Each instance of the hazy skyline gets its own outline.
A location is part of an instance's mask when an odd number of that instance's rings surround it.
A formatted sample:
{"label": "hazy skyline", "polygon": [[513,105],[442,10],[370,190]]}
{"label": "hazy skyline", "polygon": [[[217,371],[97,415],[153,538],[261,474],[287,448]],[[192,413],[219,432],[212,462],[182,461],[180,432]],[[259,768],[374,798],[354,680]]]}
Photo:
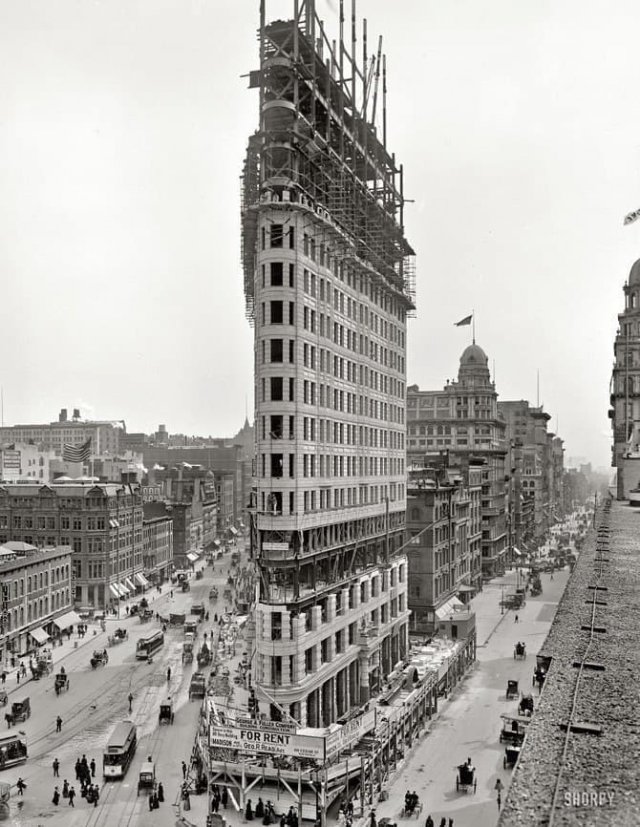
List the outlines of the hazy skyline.
{"label": "hazy skyline", "polygon": [[[129,430],[150,432],[164,422],[170,432],[231,436],[253,412],[253,334],[245,318],[240,252],[239,181],[247,140],[258,124],[257,94],[241,76],[257,66],[258,0],[224,3],[201,0],[0,0],[0,265],[3,282],[0,383],[4,389],[4,423],[52,421],[62,406],[102,419],[125,418]],[[441,2],[358,0],[358,17],[367,17],[370,45],[382,34],[387,57],[389,145],[405,168],[407,235],[417,252],[417,318],[409,321],[407,383],[435,390],[457,375],[459,357],[470,340],[470,328],[454,328],[455,321],[476,310],[476,340],[494,366],[499,399],[536,399],[536,375],[540,374],[540,401],[552,417],[549,427],[564,438],[567,456],[584,456],[598,465],[609,465],[611,437],[607,410],[617,315],[623,308],[622,286],[640,250],[640,223],[623,229],[623,215],[640,206],[640,114],[636,101],[640,78],[636,42],[640,8],[633,2],[544,2],[529,6],[500,0]],[[328,29],[337,31],[337,0],[316,0]],[[291,1],[266,2],[268,17],[290,17]]]}

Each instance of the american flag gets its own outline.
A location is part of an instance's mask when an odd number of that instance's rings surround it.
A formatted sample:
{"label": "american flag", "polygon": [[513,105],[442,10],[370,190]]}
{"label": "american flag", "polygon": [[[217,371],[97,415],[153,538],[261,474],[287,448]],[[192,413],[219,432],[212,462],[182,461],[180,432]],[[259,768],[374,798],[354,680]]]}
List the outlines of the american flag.
{"label": "american flag", "polygon": [[63,460],[70,462],[84,462],[88,461],[91,455],[91,446],[92,438],[90,437],[86,442],[79,446],[65,443],[63,447]]}

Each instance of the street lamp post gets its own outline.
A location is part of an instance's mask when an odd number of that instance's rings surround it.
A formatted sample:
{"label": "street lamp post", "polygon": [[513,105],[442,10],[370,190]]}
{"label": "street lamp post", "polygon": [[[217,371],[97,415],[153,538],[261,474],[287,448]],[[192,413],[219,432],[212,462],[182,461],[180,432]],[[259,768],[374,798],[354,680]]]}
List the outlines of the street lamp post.
{"label": "street lamp post", "polygon": [[501,615],[504,615],[504,596],[505,584],[501,584],[501,601],[500,603],[501,607]]}

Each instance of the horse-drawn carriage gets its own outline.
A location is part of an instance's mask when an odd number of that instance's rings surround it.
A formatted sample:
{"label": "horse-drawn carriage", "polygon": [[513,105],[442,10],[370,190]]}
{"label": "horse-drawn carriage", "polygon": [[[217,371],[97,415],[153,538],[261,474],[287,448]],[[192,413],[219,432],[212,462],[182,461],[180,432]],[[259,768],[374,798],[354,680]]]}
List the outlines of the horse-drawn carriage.
{"label": "horse-drawn carriage", "polygon": [[526,644],[520,641],[515,644],[514,649],[514,653],[513,655],[514,659],[519,659],[523,660],[526,659]]}
{"label": "horse-drawn carriage", "polygon": [[517,680],[507,680],[506,697],[507,700],[515,699],[519,697],[519,686]]}
{"label": "horse-drawn carriage", "polygon": [[159,713],[159,724],[165,723],[170,724],[174,724],[174,717],[173,702],[169,699],[160,704]]}
{"label": "horse-drawn carriage", "polygon": [[140,770],[137,788],[137,795],[140,795],[140,791],[147,792],[151,792],[154,790],[156,782],[155,773],[155,765],[151,762],[148,761],[143,763]]}
{"label": "horse-drawn carriage", "polygon": [[113,646],[122,642],[128,639],[128,634],[127,630],[122,628],[117,628],[108,638],[108,642],[109,646]]}
{"label": "horse-drawn carriage", "polygon": [[500,742],[508,743],[513,745],[520,746],[524,740],[526,729],[529,719],[518,716],[506,715],[501,715],[503,723],[499,738]]}
{"label": "horse-drawn carriage", "polygon": [[197,580],[203,579],[203,571],[200,569],[196,571],[195,578]]}
{"label": "horse-drawn carriage", "polygon": [[205,675],[201,672],[195,672],[191,679],[189,690],[189,700],[193,700],[195,698],[201,699],[205,697],[206,693],[206,684]]}
{"label": "horse-drawn carriage", "polygon": [[210,590],[209,595],[209,600],[213,600],[213,601],[217,600],[218,596],[218,588],[213,586]]}
{"label": "horse-drawn carriage", "polygon": [[231,601],[233,597],[233,591],[231,587],[227,587],[224,589],[223,596],[225,600],[227,600]]}
{"label": "horse-drawn carriage", "polygon": [[210,665],[212,658],[212,654],[210,648],[204,642],[197,655],[197,659],[198,667],[204,667]]}
{"label": "horse-drawn carriage", "polygon": [[422,811],[423,806],[419,799],[418,795],[414,792],[408,792],[405,796],[405,803],[400,815],[401,818],[414,816],[418,818]]}
{"label": "horse-drawn carriage", "polygon": [[182,592],[189,592],[190,590],[190,585],[189,581],[185,579],[186,580],[182,580],[180,585],[181,585]]}
{"label": "horse-drawn carriage", "polygon": [[183,643],[182,658],[182,663],[192,663],[193,659],[193,640],[187,640]]}
{"label": "horse-drawn carriage", "polygon": [[92,669],[96,669],[98,665],[106,666],[109,660],[108,655],[106,650],[99,651],[95,650],[90,660],[90,664]]}
{"label": "horse-drawn carriage", "polygon": [[521,749],[520,745],[512,744],[508,744],[505,749],[505,754],[503,758],[503,768],[505,769],[514,767],[518,759]]}
{"label": "horse-drawn carriage", "polygon": [[147,608],[143,609],[139,612],[139,619],[142,624],[149,621],[153,618],[154,614],[153,610]]}
{"label": "horse-drawn carriage", "polygon": [[531,717],[534,709],[534,705],[533,696],[529,693],[527,694],[523,694],[518,707],[518,711],[521,716],[523,715]]}
{"label": "horse-drawn carriage", "polygon": [[70,684],[69,679],[65,672],[61,671],[60,673],[57,673],[55,677],[54,688],[57,697],[62,691],[68,691]]}
{"label": "horse-drawn carriage", "polygon": [[31,675],[33,680],[36,681],[48,675],[52,669],[52,664],[45,660],[39,660],[35,663],[30,666]]}
{"label": "horse-drawn carriage", "polygon": [[21,701],[13,702],[11,706],[11,712],[5,713],[5,719],[9,728],[14,724],[19,722],[23,722],[30,717],[31,712],[30,707],[30,699],[27,697]]}
{"label": "horse-drawn carriage", "polygon": [[456,791],[461,791],[466,793],[471,791],[476,792],[477,783],[477,779],[475,775],[475,768],[468,762],[457,766]]}
{"label": "horse-drawn carriage", "polygon": [[539,694],[541,693],[542,687],[546,678],[546,670],[542,665],[537,665],[534,670],[533,675],[532,686],[538,685]]}

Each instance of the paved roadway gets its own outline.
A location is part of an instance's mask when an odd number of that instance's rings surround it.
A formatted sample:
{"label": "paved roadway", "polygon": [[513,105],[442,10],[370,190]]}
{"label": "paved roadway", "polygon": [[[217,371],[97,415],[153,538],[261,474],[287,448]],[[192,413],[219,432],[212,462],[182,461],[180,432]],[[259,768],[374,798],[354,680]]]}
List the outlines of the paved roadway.
{"label": "paved roadway", "polygon": [[[507,679],[519,680],[521,690],[531,691],[532,675],[536,654],[545,639],[557,605],[569,577],[569,571],[555,572],[553,582],[548,574],[542,576],[543,594],[536,598],[527,597],[526,606],[518,611],[519,622],[515,624],[515,611],[500,615],[501,584],[515,583],[515,569],[504,577],[491,581],[473,601],[477,614],[478,640],[478,663],[446,701],[442,701],[437,719],[432,723],[429,735],[413,750],[408,763],[394,778],[389,788],[389,799],[378,805],[376,813],[379,818],[387,816],[398,822],[407,788],[417,792],[425,807],[418,819],[422,827],[429,812],[438,826],[442,817],[452,818],[455,827],[494,827],[498,818],[495,784],[498,777],[507,788],[511,771],[503,769],[504,746],[499,742],[502,713],[515,713],[518,702],[505,700]],[[477,772],[477,793],[455,792],[456,766],[464,761],[470,756]],[[513,646],[519,639],[527,644],[527,660],[513,660]],[[533,693],[537,699],[537,688]]]}
{"label": "paved roadway", "polygon": [[[13,787],[11,804],[12,824],[27,827],[46,824],[52,827],[86,827],[175,824],[176,803],[182,778],[181,761],[189,763],[201,704],[187,700],[191,673],[197,669],[196,661],[183,667],[181,660],[183,630],[168,628],[163,649],[155,655],[152,664],[135,659],[136,640],[161,627],[156,620],[143,624],[135,617],[127,618],[123,609],[121,619],[107,619],[106,633],[91,624],[87,636],[72,648],[77,638],[54,650],[55,672],[63,664],[70,679],[70,690],[55,697],[53,675],[38,682],[30,681],[17,687],[10,677],[10,702],[30,696],[32,715],[21,728],[27,733],[29,754],[28,763],[3,771],[1,780],[14,784],[20,775],[29,785],[22,799]],[[230,558],[228,553],[216,566],[215,574],[207,566],[203,580],[191,578],[191,592],[175,590],[173,599],[167,586],[161,596],[151,590],[147,595],[152,609],[163,616],[173,612],[188,612],[192,603],[203,602],[211,614],[210,620],[200,625],[196,646],[203,642],[203,631],[211,632],[214,612],[225,607],[222,597],[210,604],[207,596],[213,582],[221,586],[227,575]],[[115,724],[124,720],[133,720],[138,728],[138,750],[124,780],[105,783],[102,777],[102,753]],[[137,797],[137,782],[140,766],[150,754],[155,762],[157,779],[165,786],[165,805],[150,813],[146,796]],[[79,795],[80,786],[75,781],[75,760],[83,754],[96,760],[96,779],[101,785],[101,799],[97,808],[88,805]],[[62,797],[58,807],[53,806],[52,799],[55,784],[61,791],[64,778],[76,786],[75,810]],[[159,704],[170,693],[174,701],[175,721],[173,726],[158,726]],[[92,670],[89,661],[93,650],[107,647],[109,665]],[[126,628],[130,634],[127,641],[108,648],[106,637],[119,627]],[[60,762],[60,777],[54,781],[52,763],[56,756]],[[63,718],[62,733],[55,734],[55,719],[59,715]],[[128,711],[128,694],[134,695],[132,713]],[[166,675],[168,665],[172,672],[171,684],[167,686]]]}

